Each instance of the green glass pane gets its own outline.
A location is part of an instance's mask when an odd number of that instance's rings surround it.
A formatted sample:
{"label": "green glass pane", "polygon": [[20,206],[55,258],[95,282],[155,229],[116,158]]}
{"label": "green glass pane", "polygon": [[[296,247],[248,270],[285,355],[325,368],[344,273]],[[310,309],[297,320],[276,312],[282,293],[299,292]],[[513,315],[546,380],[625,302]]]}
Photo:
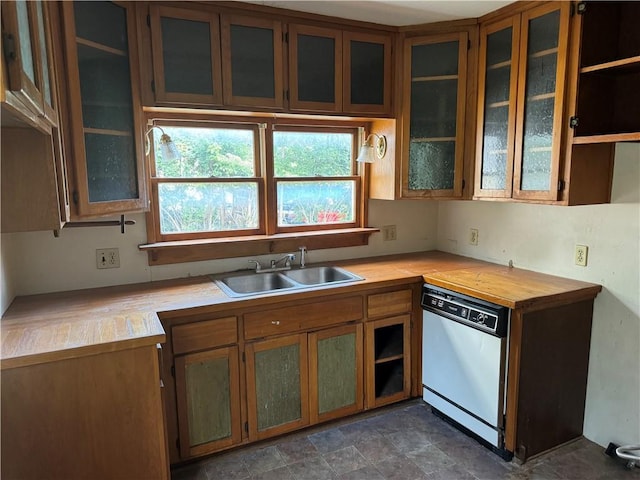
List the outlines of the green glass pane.
{"label": "green glass pane", "polygon": [[161,22],[165,91],[174,92],[193,94],[213,95],[213,90],[210,27],[209,23],[182,19],[161,17]]}
{"label": "green glass pane", "polygon": [[31,34],[27,2],[23,0],[18,0],[16,3],[19,37],[20,47],[20,54],[22,61],[22,68],[25,73],[32,83],[36,84],[35,77],[35,68],[33,54],[32,56],[33,48],[31,42]]}
{"label": "green glass pane", "polygon": [[384,62],[384,45],[376,43],[357,41],[352,40],[350,43],[350,60],[351,84],[350,88],[351,96],[351,103],[359,105],[384,105],[384,81],[385,77]]}
{"label": "green glass pane", "polygon": [[510,27],[491,34],[487,35],[487,52],[486,65],[490,67],[497,64],[510,61],[512,53],[512,28]]}
{"label": "green glass pane", "polygon": [[554,98],[527,102],[525,109],[525,115],[521,182],[520,189],[525,190],[549,190],[552,159],[552,154],[554,103]]}
{"label": "green glass pane", "polygon": [[535,96],[547,94],[551,95],[555,94],[556,80],[557,54],[553,53],[545,56],[533,58],[529,60],[527,71],[527,82],[526,91],[527,101],[531,101]]}
{"label": "green glass pane", "polygon": [[307,177],[330,176],[352,176],[352,153],[353,135],[348,133],[296,132],[274,131],[273,136],[274,173],[276,177]]}
{"label": "green glass pane", "polygon": [[39,36],[39,46],[41,54],[41,68],[43,76],[43,81],[42,90],[46,104],[50,106],[53,106],[49,73],[49,61],[46,40],[46,34],[45,30],[43,6],[42,2],[39,0],[36,4],[37,20]]}
{"label": "green glass pane", "polygon": [[278,226],[305,225],[315,225],[331,223],[351,223],[355,221],[355,184],[354,180],[334,181],[324,181],[296,182],[277,182],[277,191]]}
{"label": "green glass pane", "polygon": [[292,422],[302,417],[301,403],[300,364],[300,353],[298,344],[294,344],[255,353],[255,370],[256,398],[258,431]]}
{"label": "green glass pane", "polygon": [[232,95],[237,96],[269,98],[275,98],[274,46],[273,30],[269,29],[236,25],[231,25],[231,57],[232,79]]}
{"label": "green glass pane", "polygon": [[507,66],[500,68],[495,68],[487,70],[486,74],[485,89],[485,109],[491,108],[496,103],[509,101],[510,85],[510,77],[511,69]]}
{"label": "green glass pane", "polygon": [[457,79],[451,80],[419,81],[413,81],[411,87],[411,105],[410,134],[411,138],[455,137],[456,133],[457,100],[458,84]]}
{"label": "green glass pane", "polygon": [[131,136],[120,136],[85,133],[85,141],[86,159],[90,202],[114,201],[138,198],[137,177],[133,140]]}
{"label": "green glass pane", "polygon": [[355,404],[356,400],[356,337],[355,333],[319,340],[317,349],[318,355],[317,363],[318,377],[318,408],[320,414],[332,411],[339,408]]}
{"label": "green glass pane", "polygon": [[421,45],[414,45],[411,50],[411,78],[446,75],[457,75],[458,71],[459,45],[458,41]]}
{"label": "green glass pane", "polygon": [[94,1],[75,1],[74,6],[75,27],[77,37],[95,42],[122,51],[128,51],[128,45],[126,9],[112,2]]}
{"label": "green glass pane", "polygon": [[409,149],[409,172],[408,185],[410,190],[429,190],[452,189],[454,184],[455,162],[455,142],[450,141],[442,142],[415,142],[411,141]]}
{"label": "green glass pane", "polygon": [[258,197],[257,183],[158,183],[158,190],[161,234],[227,231],[254,229],[259,227]]}
{"label": "green glass pane", "polygon": [[232,432],[231,423],[231,399],[229,366],[227,357],[187,365],[185,374],[188,416],[189,420],[189,444],[193,446],[221,439],[230,437]]}
{"label": "green glass pane", "polygon": [[485,112],[482,160],[482,171],[481,188],[485,189],[502,190],[506,188],[506,171],[508,132],[508,105],[500,107],[486,108]]}
{"label": "green glass pane", "polygon": [[113,130],[132,133],[133,129],[133,115],[131,91],[131,84],[128,58],[98,49],[78,44],[78,64],[80,76],[80,85],[83,110],[83,123],[86,128],[93,128]]}
{"label": "green glass pane", "polygon": [[[255,150],[254,146],[255,138],[254,131],[245,129],[190,127],[175,127],[163,126],[161,131],[158,127],[152,130],[153,138],[154,155],[156,166],[156,177],[163,178],[220,178],[255,177]],[[164,158],[160,140],[163,131],[170,136],[180,155],[180,159]]]}
{"label": "green glass pane", "polygon": [[298,100],[305,101],[335,103],[335,39],[331,38],[307,35],[298,35],[297,71],[298,75]]}
{"label": "green glass pane", "polygon": [[540,17],[534,18],[529,21],[528,55],[530,55],[558,47],[559,39],[560,17],[560,9],[551,12]]}

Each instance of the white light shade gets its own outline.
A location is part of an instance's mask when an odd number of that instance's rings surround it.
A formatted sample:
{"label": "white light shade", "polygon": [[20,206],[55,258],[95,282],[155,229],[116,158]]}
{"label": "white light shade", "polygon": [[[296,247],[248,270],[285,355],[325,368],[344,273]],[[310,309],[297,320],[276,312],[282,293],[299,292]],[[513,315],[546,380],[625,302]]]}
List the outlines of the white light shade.
{"label": "white light shade", "polygon": [[365,144],[361,146],[359,154],[355,162],[364,163],[374,163],[375,159],[374,149],[373,145],[370,145],[365,143]]}
{"label": "white light shade", "polygon": [[181,155],[176,146],[169,135],[163,133],[160,138],[162,155],[165,160],[171,161],[180,159]]}
{"label": "white light shade", "polygon": [[[386,152],[387,145],[385,136],[372,133],[367,138],[361,147],[356,162],[363,163],[374,163],[376,158],[381,159],[383,158]],[[371,138],[375,136],[376,138],[375,145]]]}

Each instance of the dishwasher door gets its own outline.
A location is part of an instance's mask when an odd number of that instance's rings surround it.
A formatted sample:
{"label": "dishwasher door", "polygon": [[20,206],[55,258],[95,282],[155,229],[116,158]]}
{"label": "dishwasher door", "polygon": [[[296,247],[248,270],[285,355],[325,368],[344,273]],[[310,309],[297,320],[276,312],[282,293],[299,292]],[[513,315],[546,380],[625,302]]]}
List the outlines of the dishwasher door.
{"label": "dishwasher door", "polygon": [[423,397],[426,402],[496,447],[501,447],[503,422],[505,358],[506,340],[428,311],[423,311],[423,358],[422,367]]}

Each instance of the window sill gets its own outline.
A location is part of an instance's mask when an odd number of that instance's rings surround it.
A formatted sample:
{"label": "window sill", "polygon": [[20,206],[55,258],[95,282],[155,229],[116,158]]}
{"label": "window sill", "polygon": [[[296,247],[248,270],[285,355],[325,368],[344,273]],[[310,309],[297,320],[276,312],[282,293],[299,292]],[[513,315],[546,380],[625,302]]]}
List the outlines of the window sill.
{"label": "window sill", "polygon": [[310,250],[337,248],[368,245],[369,235],[381,231],[377,228],[354,228],[352,229],[330,230],[307,232],[301,232],[271,235],[261,235],[240,237],[151,243],[139,245],[139,249],[148,253],[148,265],[160,265],[257,255],[294,252],[301,246],[305,246]]}

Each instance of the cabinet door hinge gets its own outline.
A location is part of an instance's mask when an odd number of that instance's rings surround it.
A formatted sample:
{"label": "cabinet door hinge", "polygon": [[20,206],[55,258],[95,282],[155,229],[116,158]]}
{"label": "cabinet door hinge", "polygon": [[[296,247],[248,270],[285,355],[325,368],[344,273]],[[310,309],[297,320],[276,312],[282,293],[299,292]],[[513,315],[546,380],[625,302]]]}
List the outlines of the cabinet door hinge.
{"label": "cabinet door hinge", "polygon": [[471,41],[472,40],[468,39],[467,44],[467,49],[470,50],[471,48]]}
{"label": "cabinet door hinge", "polygon": [[77,190],[74,190],[72,194],[72,197],[73,203],[77,205],[79,202],[79,195]]}
{"label": "cabinet door hinge", "polygon": [[289,41],[289,36],[288,32],[283,32],[282,34],[283,38],[283,42],[288,43]]}
{"label": "cabinet door hinge", "polygon": [[284,94],[286,101],[289,101],[290,99],[289,90],[286,90],[284,93]]}
{"label": "cabinet door hinge", "polygon": [[244,425],[244,429],[247,434],[249,431],[249,429],[248,422],[245,422]]}
{"label": "cabinet door hinge", "polygon": [[156,93],[155,90],[155,83],[152,79],[151,84],[151,89],[154,94]]}
{"label": "cabinet door hinge", "polygon": [[583,15],[586,11],[587,7],[587,3],[585,2],[579,2],[577,5],[576,10],[579,15]]}
{"label": "cabinet door hinge", "polygon": [[15,37],[11,34],[2,34],[3,42],[3,51],[5,58],[9,61],[13,61],[17,58],[16,54],[15,41]]}
{"label": "cabinet door hinge", "polygon": [[246,363],[246,354],[243,350],[242,355],[242,362],[245,363]]}
{"label": "cabinet door hinge", "polygon": [[151,25],[151,19],[149,13],[146,18],[147,26],[150,27]]}
{"label": "cabinet door hinge", "polygon": [[559,180],[558,183],[558,191],[560,192],[564,190],[565,186],[565,181],[563,180]]}
{"label": "cabinet door hinge", "polygon": [[579,124],[579,118],[575,116],[571,116],[573,117],[570,117],[569,126],[571,129],[576,128]]}
{"label": "cabinet door hinge", "polygon": [[175,365],[172,365],[171,368],[171,373],[172,377],[176,378],[175,377]]}
{"label": "cabinet door hinge", "polygon": [[462,179],[462,190],[464,190],[466,186],[466,182],[465,179]]}

